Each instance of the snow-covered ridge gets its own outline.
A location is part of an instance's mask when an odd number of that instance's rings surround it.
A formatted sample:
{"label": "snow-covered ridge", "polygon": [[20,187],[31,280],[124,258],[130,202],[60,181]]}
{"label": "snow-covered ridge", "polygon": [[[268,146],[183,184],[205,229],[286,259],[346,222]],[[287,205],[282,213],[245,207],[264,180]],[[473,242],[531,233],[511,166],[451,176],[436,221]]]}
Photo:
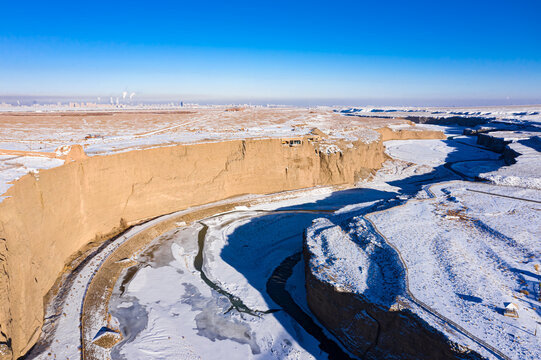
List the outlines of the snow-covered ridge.
{"label": "snow-covered ridge", "polygon": [[410,116],[423,117],[445,118],[452,117],[475,117],[488,120],[504,120],[514,122],[532,121],[537,123],[541,122],[541,106],[537,105],[529,106],[504,106],[482,107],[469,107],[463,108],[451,107],[375,107],[368,106],[364,107],[342,108],[334,110],[338,113],[351,116],[365,116],[406,117]]}
{"label": "snow-covered ridge", "polygon": [[400,262],[392,249],[372,229],[370,224],[362,217],[355,217],[346,225],[335,225],[331,219],[316,219],[306,232],[305,243],[306,249],[310,255],[310,261],[308,265],[315,276],[324,282],[330,284],[338,290],[357,294],[362,296],[372,303],[381,305],[388,308],[395,303],[397,296],[404,295],[403,272]]}
{"label": "snow-covered ridge", "polygon": [[480,174],[479,177],[498,185],[514,186],[541,190],[541,139],[539,134],[525,139],[512,139],[506,148],[515,154],[512,164],[501,168],[496,171]]}
{"label": "snow-covered ridge", "polygon": [[[157,113],[120,111],[116,112],[30,113],[0,113],[0,195],[4,194],[12,182],[30,172],[62,165],[62,161],[50,160],[63,156],[70,145],[80,144],[88,156],[105,155],[123,152],[182,144],[196,144],[204,142],[221,142],[227,140],[279,138],[298,138],[311,134],[315,127],[329,135],[329,145],[338,140],[356,141],[360,139],[365,142],[377,140],[377,133],[366,127],[352,126],[350,121],[328,109],[285,108],[281,109],[247,108],[230,113],[221,108],[210,108]],[[321,151],[331,153],[339,150],[332,146],[323,147]]]}

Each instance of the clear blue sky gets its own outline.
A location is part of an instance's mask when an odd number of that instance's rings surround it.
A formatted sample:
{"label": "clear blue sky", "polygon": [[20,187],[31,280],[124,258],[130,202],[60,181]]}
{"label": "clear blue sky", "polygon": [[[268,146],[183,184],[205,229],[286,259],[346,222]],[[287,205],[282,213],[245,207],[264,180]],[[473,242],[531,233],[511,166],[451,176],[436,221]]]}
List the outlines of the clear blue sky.
{"label": "clear blue sky", "polygon": [[111,95],[127,90],[142,96],[165,96],[207,99],[345,99],[399,103],[471,103],[486,101],[541,102],[541,0],[477,1],[292,1],[133,1],[129,2],[73,1],[3,1],[0,14],[0,95]]}

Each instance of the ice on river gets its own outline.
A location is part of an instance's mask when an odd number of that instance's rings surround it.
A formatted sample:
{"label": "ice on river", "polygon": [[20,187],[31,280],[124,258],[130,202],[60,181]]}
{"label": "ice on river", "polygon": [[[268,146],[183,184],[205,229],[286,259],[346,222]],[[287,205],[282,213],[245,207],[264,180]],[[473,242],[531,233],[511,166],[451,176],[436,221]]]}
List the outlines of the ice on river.
{"label": "ice on river", "polygon": [[[213,290],[202,281],[199,273],[194,267],[194,260],[198,252],[197,237],[203,226],[197,224],[177,229],[157,239],[139,258],[139,269],[132,278],[120,279],[111,300],[110,312],[118,320],[125,339],[112,350],[112,359],[129,359],[142,358],[165,359],[177,358],[184,359],[250,359],[294,359],[327,358],[318,347],[318,343],[283,312],[254,316],[231,309],[231,302],[227,297]],[[207,262],[212,253],[210,249],[204,256]],[[219,271],[220,263],[212,265],[215,271]]]}

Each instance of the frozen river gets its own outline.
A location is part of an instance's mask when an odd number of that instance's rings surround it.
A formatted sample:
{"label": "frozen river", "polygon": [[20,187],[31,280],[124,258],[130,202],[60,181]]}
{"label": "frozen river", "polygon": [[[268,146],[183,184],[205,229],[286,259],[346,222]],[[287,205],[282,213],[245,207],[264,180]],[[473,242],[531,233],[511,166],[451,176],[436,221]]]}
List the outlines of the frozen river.
{"label": "frozen river", "polygon": [[302,244],[302,226],[306,227],[317,217],[332,215],[326,211],[257,211],[250,209],[221,214],[172,231],[158,238],[137,259],[139,264],[127,270],[116,286],[110,306],[110,312],[118,321],[125,339],[111,350],[113,359],[125,359],[146,357],[159,358],[242,358],[347,358],[346,354],[312,317],[306,305],[304,286],[304,271],[300,255]]}

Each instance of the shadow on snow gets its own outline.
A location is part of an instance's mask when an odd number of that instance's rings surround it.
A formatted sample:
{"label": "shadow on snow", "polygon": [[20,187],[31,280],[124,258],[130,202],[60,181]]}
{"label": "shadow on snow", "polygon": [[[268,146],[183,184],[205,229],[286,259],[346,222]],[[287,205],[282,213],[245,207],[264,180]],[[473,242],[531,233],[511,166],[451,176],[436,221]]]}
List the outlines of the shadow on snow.
{"label": "shadow on snow", "polygon": [[[303,231],[312,224],[313,219],[325,217],[348,233],[350,220],[374,211],[386,209],[405,203],[404,195],[410,197],[432,184],[450,180],[474,180],[482,172],[493,171],[505,165],[501,156],[470,142],[464,143],[450,137],[442,142],[453,150],[447,154],[444,165],[437,166],[430,173],[415,175],[404,179],[388,182],[388,184],[400,188],[398,192],[384,191],[365,188],[358,188],[335,192],[323,199],[314,202],[280,208],[278,211],[313,210],[337,210],[347,205],[358,204],[355,210],[339,214],[327,213],[276,213],[260,216],[237,228],[228,236],[228,244],[222,249],[221,258],[245,277],[250,284],[261,293],[270,308],[282,307],[284,311],[275,314],[287,331],[303,345],[293,319],[320,342],[320,349],[329,354],[329,358],[343,358],[344,353],[329,344],[329,340],[313,317],[306,303],[305,293],[294,300],[287,290],[286,282],[298,261],[302,261]],[[395,287],[390,297],[394,299],[397,295],[403,295],[405,286],[404,271],[397,255],[391,247],[387,245],[375,258],[386,259],[389,267],[389,259],[395,263],[391,273],[399,273],[401,277],[395,281]],[[388,280],[386,274],[382,274],[379,267],[374,266],[369,269],[369,284],[377,284]],[[454,165],[474,161],[486,161],[482,167],[468,167],[467,172],[455,170]],[[483,300],[467,294],[458,294],[465,301],[479,302]],[[272,276],[279,277],[271,280],[284,285],[267,287],[267,282]],[[363,248],[363,238],[351,238]],[[455,127],[454,133],[459,134],[463,128]],[[304,284],[295,284],[297,288],[304,289]],[[321,353],[312,353],[314,357],[321,358]],[[277,305],[273,298],[279,300]],[[269,290],[276,293],[270,295]]]}

